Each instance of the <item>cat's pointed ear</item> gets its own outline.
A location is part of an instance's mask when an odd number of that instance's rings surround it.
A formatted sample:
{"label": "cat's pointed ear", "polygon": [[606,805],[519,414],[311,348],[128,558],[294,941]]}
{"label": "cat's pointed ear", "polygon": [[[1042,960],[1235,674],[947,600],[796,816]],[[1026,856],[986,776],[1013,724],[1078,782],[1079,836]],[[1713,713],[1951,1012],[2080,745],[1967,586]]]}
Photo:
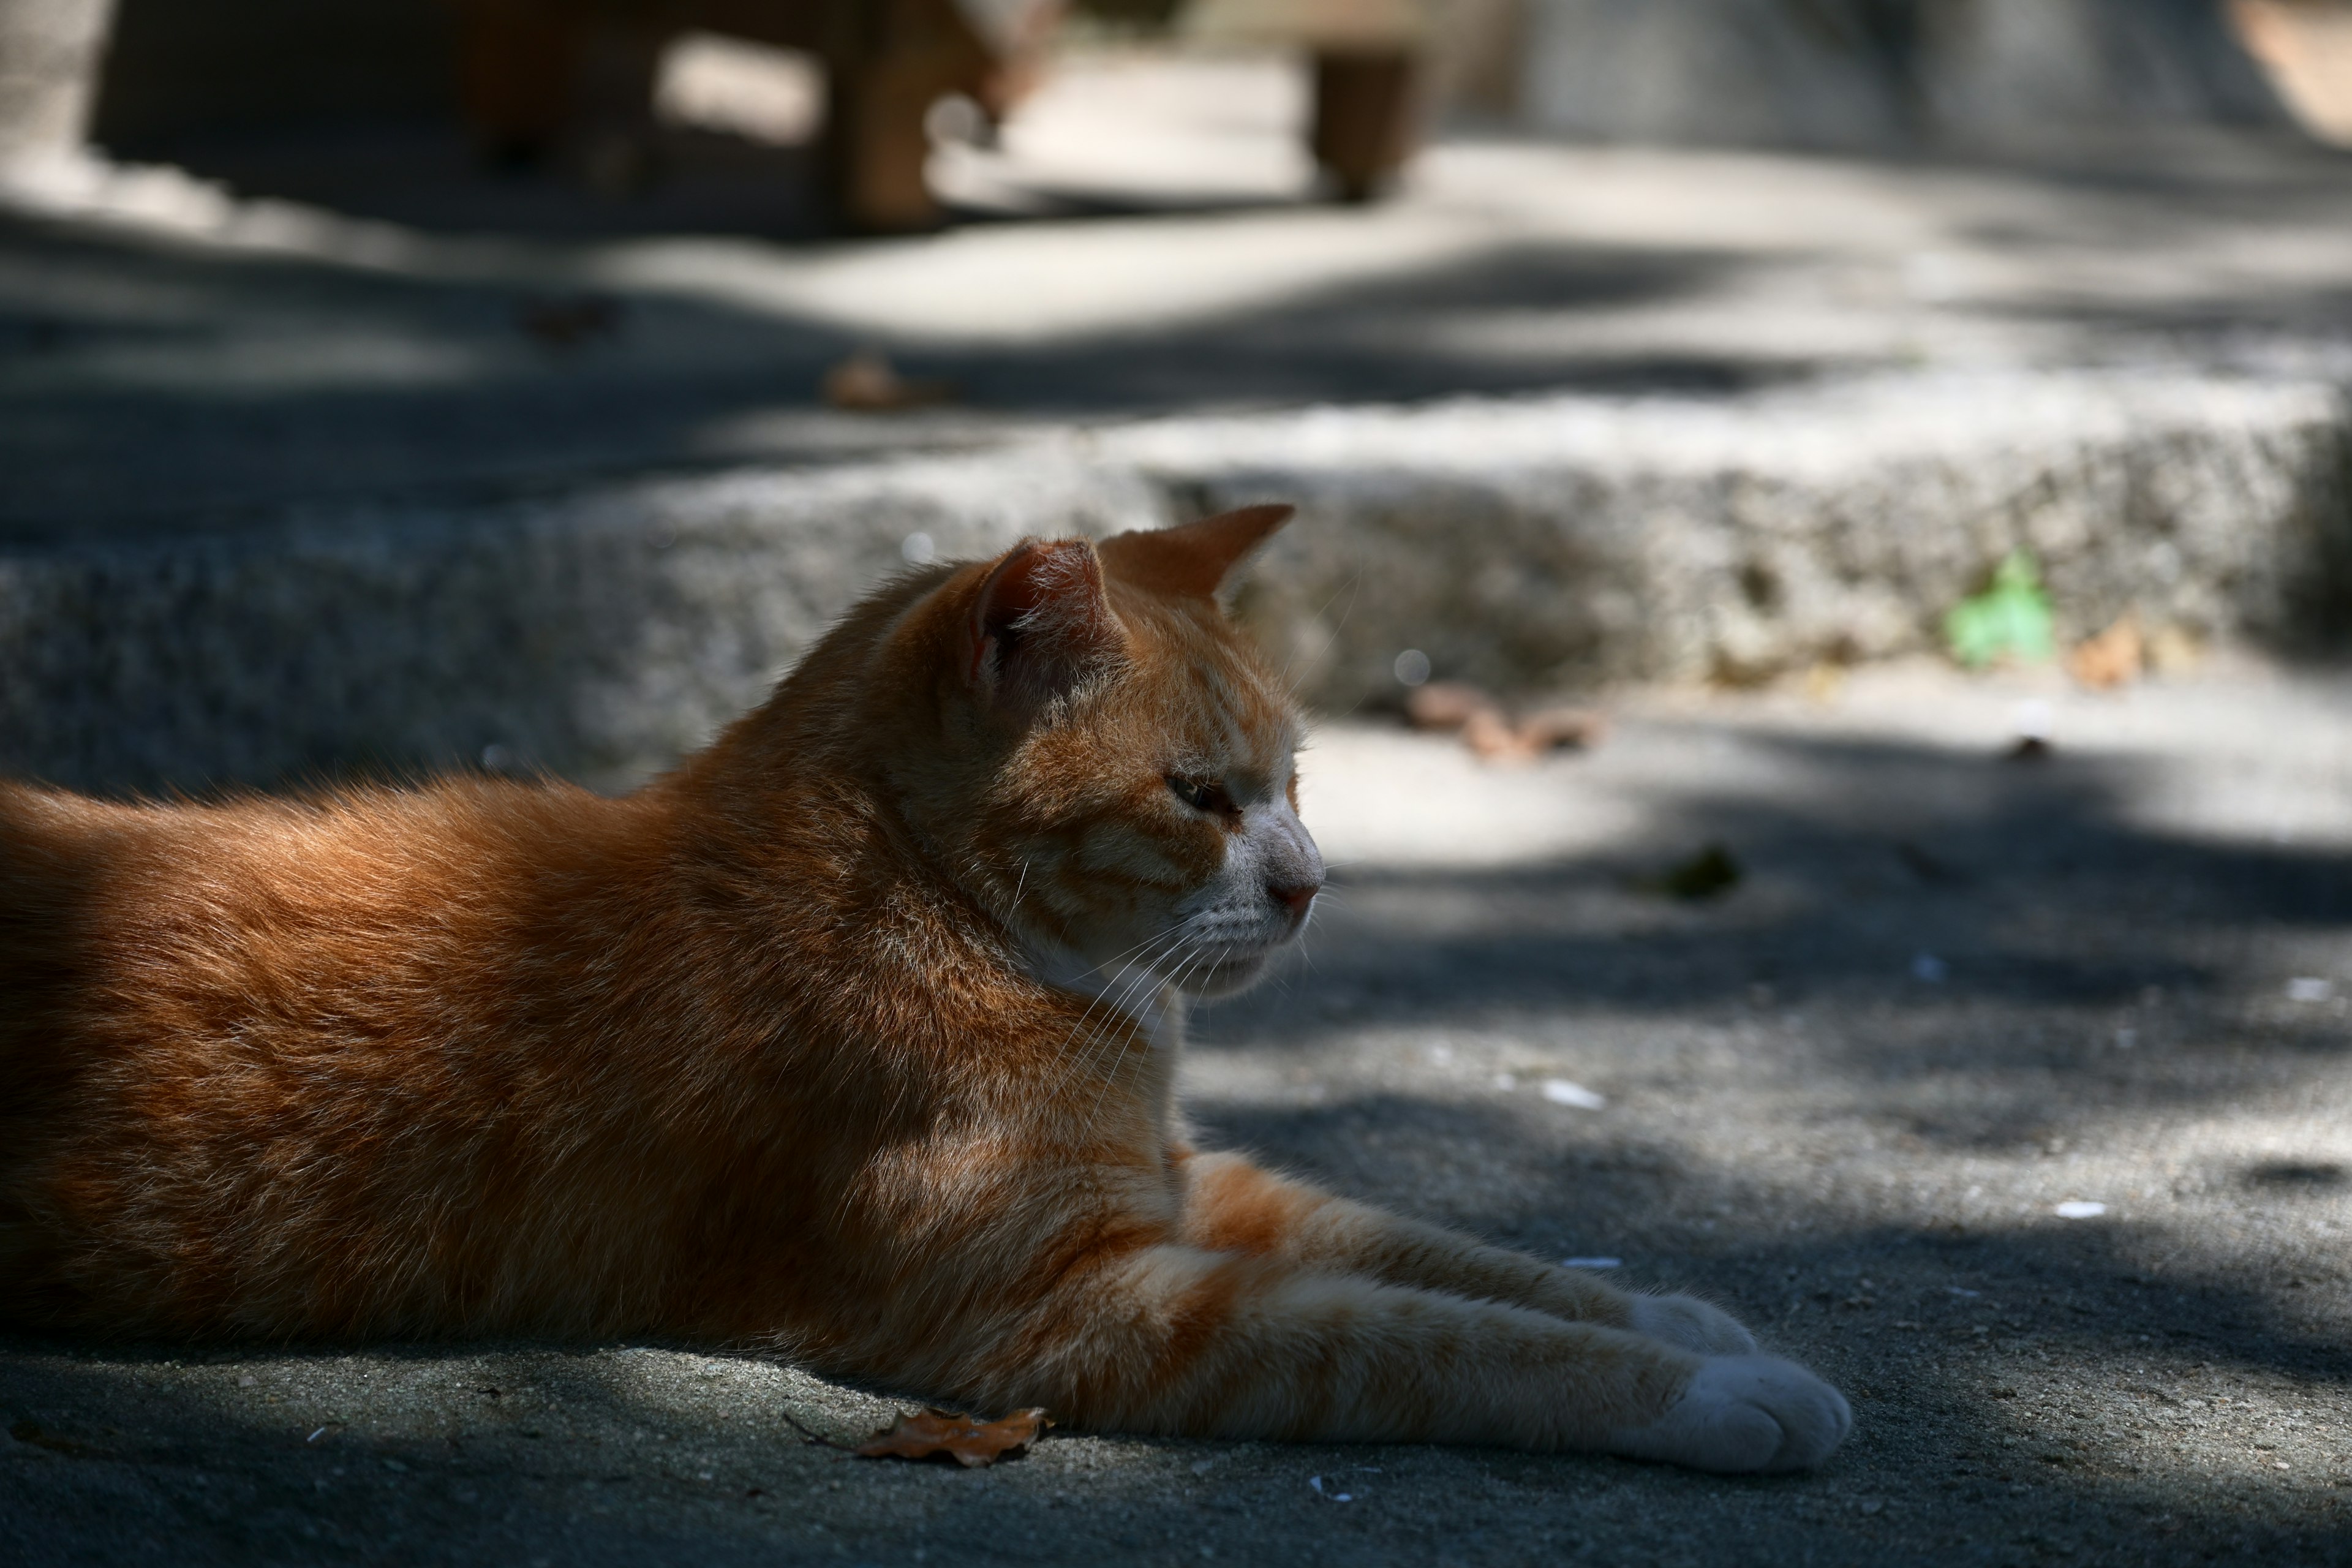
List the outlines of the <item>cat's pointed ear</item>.
{"label": "cat's pointed ear", "polygon": [[1285,504],[1265,504],[1240,509],[1175,527],[1121,534],[1104,542],[1099,550],[1106,568],[1121,581],[1149,590],[1177,596],[1213,597],[1234,567],[1293,514],[1295,508]]}
{"label": "cat's pointed ear", "polygon": [[1106,598],[1101,566],[1093,546],[1082,539],[1050,542],[1024,541],[1000,560],[978,590],[965,629],[964,675],[975,692],[992,704],[1026,714],[1064,694],[1120,655],[1125,640]]}

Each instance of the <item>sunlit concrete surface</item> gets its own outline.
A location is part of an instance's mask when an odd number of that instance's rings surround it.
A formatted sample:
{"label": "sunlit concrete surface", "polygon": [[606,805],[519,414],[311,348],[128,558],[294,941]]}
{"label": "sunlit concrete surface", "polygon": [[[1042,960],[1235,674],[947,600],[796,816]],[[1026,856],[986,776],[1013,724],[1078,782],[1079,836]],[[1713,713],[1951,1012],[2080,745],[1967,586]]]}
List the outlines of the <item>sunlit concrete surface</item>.
{"label": "sunlit concrete surface", "polygon": [[[250,1348],[0,1345],[0,1555],[28,1563],[441,1562],[466,1564],[998,1562],[1203,1563],[2328,1563],[2352,1549],[2352,684],[2226,661],[2103,697],[2028,675],[1969,679],[1919,664],[1735,699],[1678,690],[1629,695],[1601,747],[1516,771],[1486,768],[1449,741],[1360,723],[1324,726],[1306,756],[1303,801],[1334,869],[1300,962],[1256,994],[1200,1012],[1185,1087],[1203,1133],[1353,1193],[1555,1258],[1614,1258],[1626,1281],[1698,1289],[1753,1321],[1771,1348],[1817,1364],[1854,1397],[1857,1435],[1817,1476],[1733,1482],[1609,1460],[1451,1449],[1190,1443],[1053,1435],[1030,1457],[985,1471],[865,1463],[803,1440],[866,1436],[908,1400],[827,1384],[761,1357],[665,1345]],[[1685,903],[1652,891],[1659,873],[1713,842],[1745,869],[1719,900]],[[2007,759],[2021,728],[2048,739],[2042,760]]]}
{"label": "sunlit concrete surface", "polygon": [[[1009,124],[1000,148],[943,147],[937,174],[965,216],[937,236],[858,243],[814,241],[794,201],[806,170],[788,162],[751,177],[770,206],[680,208],[699,164],[634,199],[470,172],[459,145],[323,136],[217,149],[199,172],[66,167],[12,187],[0,229],[0,530],[216,529],[326,496],[467,493],[593,483],[614,473],[966,445],[1111,416],[1568,390],[1729,394],[1849,372],[2100,365],[2339,375],[2346,362],[2342,279],[2352,273],[2352,160],[2290,142],[2147,141],[2063,162],[2004,167],[1440,139],[1390,201],[1358,209],[1317,205],[1296,134],[1303,99],[1295,68],[1276,62],[1111,58],[1076,62]],[[863,342],[955,387],[950,410],[843,428],[817,402],[823,368]],[[587,294],[612,307],[567,329],[561,307]]]}

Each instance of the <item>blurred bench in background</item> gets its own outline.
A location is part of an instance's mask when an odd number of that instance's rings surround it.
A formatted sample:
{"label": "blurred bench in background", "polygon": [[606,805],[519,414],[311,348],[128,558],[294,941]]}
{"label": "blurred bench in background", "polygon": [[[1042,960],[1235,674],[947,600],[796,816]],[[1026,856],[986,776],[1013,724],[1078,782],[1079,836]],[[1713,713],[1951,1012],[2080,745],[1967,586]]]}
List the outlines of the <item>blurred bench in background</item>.
{"label": "blurred bench in background", "polygon": [[[1415,142],[1432,0],[116,0],[102,55],[83,47],[82,68],[96,69],[91,134],[118,155],[175,160],[182,147],[217,135],[307,134],[335,122],[464,123],[479,151],[497,163],[552,162],[605,191],[633,191],[659,177],[652,132],[664,51],[689,35],[712,35],[792,51],[812,62],[824,106],[812,169],[835,226],[862,232],[922,228],[942,216],[924,177],[933,109],[945,99],[963,98],[992,121],[1010,110],[1071,33],[1179,39],[1226,48],[1282,50],[1311,62],[1310,146],[1331,190],[1350,201],[1373,195],[1404,163]],[[39,39],[63,32],[49,13],[79,12],[93,36],[104,27],[108,0],[0,0],[0,24],[16,11],[40,11]],[[37,119],[72,119],[83,99],[68,95]],[[0,26],[0,42],[37,29]]]}
{"label": "blurred bench in background", "polygon": [[[818,169],[838,219],[856,230],[926,227],[940,216],[924,177],[929,113],[941,100],[960,94],[997,121],[1035,80],[1066,13],[1055,0],[456,0],[461,16],[462,102],[476,136],[495,156],[538,156],[566,142],[580,143],[601,181],[625,184],[651,109],[661,51],[687,32],[713,33],[802,52],[822,63],[826,104]],[[1417,0],[1212,0],[1184,18],[1189,33],[1223,44],[1302,50],[1312,58],[1311,152],[1340,195],[1365,200],[1403,164],[1414,142],[1416,66],[1425,26]],[[1178,23],[1176,0],[1095,0],[1093,19],[1165,31]]]}

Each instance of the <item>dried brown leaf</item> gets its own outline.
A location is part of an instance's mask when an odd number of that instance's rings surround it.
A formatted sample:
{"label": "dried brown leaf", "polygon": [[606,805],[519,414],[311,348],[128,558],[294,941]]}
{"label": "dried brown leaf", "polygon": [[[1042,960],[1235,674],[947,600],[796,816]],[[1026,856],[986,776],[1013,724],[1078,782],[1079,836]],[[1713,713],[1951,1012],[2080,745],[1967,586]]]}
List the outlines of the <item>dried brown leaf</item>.
{"label": "dried brown leaf", "polygon": [[1578,707],[1557,705],[1539,709],[1527,715],[1517,727],[1522,742],[1538,752],[1561,748],[1586,749],[1597,744],[1606,732],[1606,719],[1595,710]]}
{"label": "dried brown leaf", "polygon": [[1460,730],[1463,742],[1475,754],[1486,763],[1514,765],[1533,762],[1538,749],[1497,710],[1487,709],[1473,713]]}
{"label": "dried brown leaf", "polygon": [[2067,657],[2067,669],[2080,684],[2094,689],[2110,689],[2139,678],[2147,664],[2146,643],[2137,619],[2128,613],[2102,632],[2076,646]]}
{"label": "dried brown leaf", "polygon": [[1499,712],[1498,705],[1483,689],[1465,682],[1432,681],[1412,689],[1405,699],[1406,715],[1414,728],[1444,731],[1459,730],[1479,712]]}
{"label": "dried brown leaf", "polygon": [[854,1450],[858,1457],[921,1459],[945,1456],[970,1468],[990,1465],[1007,1454],[1020,1451],[1053,1423],[1043,1407],[1021,1410],[994,1422],[982,1422],[968,1415],[929,1408],[905,1416]]}
{"label": "dried brown leaf", "polygon": [[551,349],[568,350],[617,332],[623,323],[623,302],[606,296],[593,294],[531,298],[518,304],[515,320],[519,329]]}
{"label": "dried brown leaf", "polygon": [[897,412],[950,401],[954,391],[946,382],[903,377],[887,357],[874,349],[860,349],[835,363],[824,374],[822,391],[826,401],[837,408],[867,413]]}

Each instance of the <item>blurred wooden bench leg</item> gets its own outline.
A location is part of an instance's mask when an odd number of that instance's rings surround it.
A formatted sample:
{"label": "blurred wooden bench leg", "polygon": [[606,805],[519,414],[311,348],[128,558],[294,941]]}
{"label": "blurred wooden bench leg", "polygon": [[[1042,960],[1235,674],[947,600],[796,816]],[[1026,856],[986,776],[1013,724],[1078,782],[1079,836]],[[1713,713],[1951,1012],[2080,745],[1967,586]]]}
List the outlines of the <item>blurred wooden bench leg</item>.
{"label": "blurred wooden bench leg", "polygon": [[657,22],[616,15],[595,18],[584,31],[577,48],[572,115],[577,170],[592,187],[608,195],[632,195],[640,190],[654,177],[656,144],[654,102],[662,50],[669,34]]}
{"label": "blurred wooden bench leg", "polygon": [[1315,55],[1311,149],[1318,164],[1330,175],[1343,199],[1355,203],[1371,198],[1396,174],[1412,152],[1418,134],[1418,59],[1410,52],[1330,52]]}
{"label": "blurred wooden bench leg", "polygon": [[873,233],[935,227],[944,216],[924,180],[929,147],[926,119],[934,102],[958,90],[983,100],[999,64],[951,0],[831,0],[825,47],[829,96],[823,163],[837,219],[845,227]]}
{"label": "blurred wooden bench leg", "polygon": [[838,223],[859,232],[893,232],[935,227],[944,216],[925,182],[925,166],[930,151],[925,118],[937,95],[927,73],[909,73],[903,62],[886,58],[841,63],[828,72],[828,103],[822,153],[824,174]]}
{"label": "blurred wooden bench leg", "polygon": [[532,162],[551,154],[569,127],[582,39],[578,20],[565,8],[539,0],[467,0],[459,9],[459,106],[470,135],[483,155],[502,163]]}

